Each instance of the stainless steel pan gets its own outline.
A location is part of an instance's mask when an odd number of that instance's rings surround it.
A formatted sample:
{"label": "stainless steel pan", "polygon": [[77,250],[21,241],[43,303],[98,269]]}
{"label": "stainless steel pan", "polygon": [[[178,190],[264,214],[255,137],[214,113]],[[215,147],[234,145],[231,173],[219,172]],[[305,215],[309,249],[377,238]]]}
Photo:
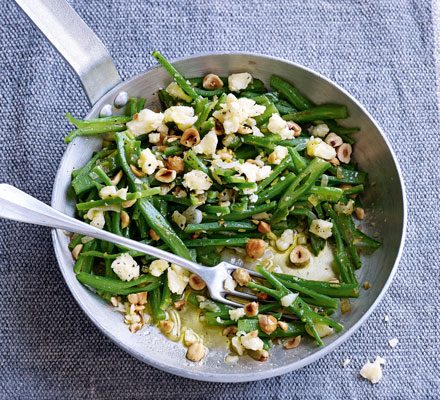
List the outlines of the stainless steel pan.
{"label": "stainless steel pan", "polygon": [[[100,330],[126,351],[146,363],[174,374],[194,379],[210,381],[241,382],[273,377],[302,367],[327,354],[352,335],[368,317],[385,293],[396,270],[402,251],[406,227],[406,205],[403,181],[396,158],[380,128],[360,103],[330,80],[300,65],[273,57],[248,53],[219,53],[193,56],[174,61],[174,65],[186,76],[201,76],[209,72],[223,76],[233,72],[248,71],[267,83],[271,74],[276,74],[292,81],[315,102],[334,102],[347,104],[351,116],[347,123],[361,127],[361,132],[356,135],[355,157],[361,168],[368,172],[370,181],[375,183],[368,190],[365,201],[368,218],[365,228],[371,232],[378,231],[383,241],[383,246],[375,253],[364,260],[364,266],[360,272],[360,281],[368,280],[372,286],[368,291],[363,291],[349,314],[340,317],[346,328],[341,334],[328,338],[326,347],[303,346],[293,351],[275,348],[268,362],[260,363],[247,358],[232,366],[224,363],[225,348],[212,348],[203,364],[193,364],[186,360],[184,347],[166,339],[153,327],[146,328],[135,334],[131,334],[122,321],[121,315],[115,312],[99,298],[79,284],[74,275],[72,258],[67,247],[69,238],[61,231],[53,230],[54,249],[61,271],[68,286],[79,305]],[[156,90],[169,83],[170,78],[162,68],[155,68],[127,81],[122,82],[109,54],[102,43],[64,0],[15,0],[18,4],[72,67],[80,79],[91,105],[88,118],[96,117],[104,104],[111,103],[120,91],[127,91],[130,95],[146,97],[150,108],[158,105]],[[61,161],[53,190],[52,206],[69,215],[74,215],[74,204],[68,193],[71,170],[83,165],[100,146],[100,139],[79,138],[69,145]]]}

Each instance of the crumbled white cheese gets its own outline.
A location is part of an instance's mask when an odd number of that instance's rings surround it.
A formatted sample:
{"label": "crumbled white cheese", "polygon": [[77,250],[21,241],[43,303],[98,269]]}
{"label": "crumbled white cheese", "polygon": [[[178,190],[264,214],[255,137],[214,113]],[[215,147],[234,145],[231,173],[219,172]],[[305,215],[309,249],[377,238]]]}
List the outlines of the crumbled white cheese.
{"label": "crumbled white cheese", "polygon": [[237,92],[246,89],[251,82],[252,80],[252,75],[247,72],[243,72],[245,73],[238,73],[229,75],[228,80],[228,87],[230,91]]}
{"label": "crumbled white cheese", "polygon": [[383,375],[381,365],[385,364],[385,359],[379,356],[378,355],[373,363],[372,363],[368,361],[362,368],[360,372],[360,375],[364,378],[368,380],[373,384],[377,383],[381,380]]}
{"label": "crumbled white cheese", "polygon": [[341,203],[343,202],[338,202],[338,203],[334,205],[334,210],[338,213],[347,215],[351,215],[353,213],[355,204],[353,200],[351,199],[346,203],[348,204]]}
{"label": "crumbled white cheese", "polygon": [[228,277],[224,282],[224,288],[225,290],[234,291],[237,285],[237,282],[233,279],[230,277]]}
{"label": "crumbled white cheese", "polygon": [[311,222],[309,229],[310,232],[324,239],[326,239],[332,236],[332,231],[333,223],[330,222],[325,220],[320,219],[316,219]]}
{"label": "crumbled white cheese", "polygon": [[129,188],[124,188],[117,190],[116,191],[116,186],[106,186],[102,188],[101,188],[99,192],[99,196],[103,199],[114,198],[120,198],[124,200],[126,200],[128,189]]}
{"label": "crumbled white cheese", "polygon": [[202,171],[196,170],[192,170],[184,175],[183,180],[183,186],[191,190],[195,190],[196,194],[201,194],[205,191],[209,189],[213,183],[207,174]]}
{"label": "crumbled white cheese", "polygon": [[155,131],[166,133],[168,130],[167,126],[164,123],[164,114],[159,112],[159,113],[154,112],[148,109],[144,109],[135,115],[134,119],[126,124],[131,133],[137,136],[137,135],[146,134]]}
{"label": "crumbled white cheese", "polygon": [[308,130],[311,136],[320,137],[325,137],[330,131],[329,127],[325,124],[319,124],[315,126],[311,126]]}
{"label": "crumbled white cheese", "polygon": [[295,234],[293,230],[289,229],[287,229],[282,233],[281,237],[276,240],[276,247],[281,251],[285,251],[294,243],[295,239]]}
{"label": "crumbled white cheese", "polygon": [[119,278],[124,281],[129,281],[138,278],[140,273],[140,268],[136,261],[134,260],[132,256],[127,253],[123,253],[114,260],[111,265],[112,269]]}
{"label": "crumbled white cheese", "polygon": [[87,218],[91,220],[90,225],[94,226],[94,227],[99,229],[103,229],[105,225],[105,220],[104,213],[101,209],[97,208],[91,208],[93,209],[89,209],[88,213],[86,215]]}
{"label": "crumbled white cheese", "polygon": [[213,117],[223,124],[224,130],[226,135],[239,132],[240,128],[243,128],[245,125],[249,127],[254,126],[256,123],[253,117],[263,114],[266,108],[264,106],[256,104],[254,100],[242,97],[238,99],[232,94],[228,94],[225,103],[221,104],[219,109],[213,113]]}
{"label": "crumbled white cheese", "polygon": [[342,360],[342,364],[343,368],[345,368],[350,364],[351,360],[348,358],[344,358],[346,359]]}
{"label": "crumbled white cheese", "polygon": [[287,295],[283,296],[280,300],[281,304],[283,307],[287,307],[291,306],[298,296],[298,293],[290,293]]}
{"label": "crumbled white cheese", "polygon": [[254,194],[251,194],[249,197],[250,204],[251,203],[256,203],[258,200],[258,195]]}
{"label": "crumbled white cheese", "polygon": [[334,333],[334,329],[326,324],[325,323],[321,323],[317,322],[319,323],[315,323],[315,329],[318,334],[321,338],[332,335]]}
{"label": "crumbled white cheese", "polygon": [[390,339],[388,342],[388,343],[391,348],[395,348],[397,345],[399,341],[397,338],[392,338],[394,339]]}
{"label": "crumbled white cheese", "polygon": [[189,273],[181,267],[171,263],[171,267],[168,270],[167,274],[168,282],[168,287],[172,293],[181,294],[183,293],[189,281]]}
{"label": "crumbled white cheese", "polygon": [[201,340],[199,336],[193,330],[189,328],[186,328],[184,333],[183,340],[185,346],[189,346],[194,343],[198,342]]}
{"label": "crumbled white cheese", "polygon": [[236,355],[227,355],[225,358],[225,363],[228,364],[235,364],[239,361],[239,357]]}
{"label": "crumbled white cheese", "polygon": [[241,337],[241,344],[242,344],[244,348],[255,351],[263,349],[264,343],[258,336],[258,331],[253,331]]}
{"label": "crumbled white cheese", "polygon": [[165,91],[171,95],[173,97],[177,99],[181,99],[188,103],[192,102],[192,98],[185,93],[176,82],[172,82],[166,87]]}
{"label": "crumbled white cheese", "polygon": [[234,336],[231,340],[231,346],[234,351],[239,355],[243,355],[245,350],[241,342],[241,337],[237,336]]}
{"label": "crumbled white cheese", "polygon": [[238,308],[230,310],[229,311],[229,315],[232,321],[237,321],[245,315],[245,313],[244,308]]}
{"label": "crumbled white cheese", "polygon": [[293,139],[294,137],[294,131],[290,129],[289,128],[287,121],[284,120],[279,114],[275,113],[270,117],[267,127],[267,129],[271,132],[280,135],[283,140]]}
{"label": "crumbled white cheese", "polygon": [[336,150],[331,146],[326,143],[319,138],[311,137],[307,142],[307,154],[312,157],[317,157],[321,158],[325,160],[330,160],[336,157]]}
{"label": "crumbled white cheese", "polygon": [[164,260],[158,259],[151,262],[151,263],[149,267],[149,273],[154,276],[157,277],[161,276],[168,268],[169,267],[169,263]]}
{"label": "crumbled white cheese", "polygon": [[214,156],[215,154],[218,142],[218,139],[216,134],[215,131],[211,131],[205,135],[202,139],[199,144],[193,147],[194,152],[198,154],[203,154],[207,156]]}
{"label": "crumbled white cheese", "polygon": [[253,136],[260,137],[264,137],[264,135],[259,128],[255,125],[250,128],[252,128],[252,132]]}
{"label": "crumbled white cheese", "polygon": [[151,133],[148,135],[149,143],[156,144],[160,142],[160,133]]}
{"label": "crumbled white cheese", "polygon": [[174,122],[180,130],[184,130],[190,127],[197,121],[198,117],[194,115],[194,110],[192,107],[182,106],[172,106],[165,110],[164,115],[164,122]]}
{"label": "crumbled white cheese", "polygon": [[185,228],[186,222],[186,217],[182,214],[179,211],[175,210],[172,215],[172,219],[175,224],[181,229],[183,230]]}
{"label": "crumbled white cheese", "polygon": [[154,173],[155,171],[159,166],[159,162],[155,156],[148,147],[142,151],[138,160],[138,165],[142,170],[145,174],[150,175]]}
{"label": "crumbled white cheese", "polygon": [[190,206],[189,208],[185,210],[182,214],[186,219],[186,223],[189,224],[199,224],[202,222],[203,216],[202,212],[196,208],[198,207],[196,206]]}
{"label": "crumbled white cheese", "polygon": [[283,146],[275,146],[273,152],[269,155],[268,159],[269,163],[278,165],[288,155],[288,151],[287,147]]}
{"label": "crumbled white cheese", "polygon": [[248,182],[257,182],[266,178],[270,175],[271,171],[271,166],[265,166],[261,167],[253,163],[246,161],[245,163],[236,165],[235,170],[240,173],[245,175]]}

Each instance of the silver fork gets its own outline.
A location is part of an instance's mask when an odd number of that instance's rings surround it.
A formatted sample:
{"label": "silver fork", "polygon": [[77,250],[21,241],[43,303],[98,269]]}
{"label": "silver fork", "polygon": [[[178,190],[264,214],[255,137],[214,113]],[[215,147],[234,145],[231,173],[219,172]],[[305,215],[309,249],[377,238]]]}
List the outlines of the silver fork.
{"label": "silver fork", "polygon": [[[206,267],[183,258],[166,251],[129,239],[114,234],[97,228],[66,215],[60,212],[13,186],[6,184],[0,184],[0,217],[12,220],[59,229],[77,233],[121,245],[129,249],[141,252],[178,265],[201,277],[206,284],[211,298],[215,300],[234,307],[240,307],[244,304],[230,300],[225,296],[233,296],[246,300],[254,301],[258,298],[251,294],[238,291],[225,289],[224,284],[227,279],[231,279],[232,272],[239,267],[224,261],[213,267]],[[261,275],[251,270],[247,270],[252,276],[261,277]]]}

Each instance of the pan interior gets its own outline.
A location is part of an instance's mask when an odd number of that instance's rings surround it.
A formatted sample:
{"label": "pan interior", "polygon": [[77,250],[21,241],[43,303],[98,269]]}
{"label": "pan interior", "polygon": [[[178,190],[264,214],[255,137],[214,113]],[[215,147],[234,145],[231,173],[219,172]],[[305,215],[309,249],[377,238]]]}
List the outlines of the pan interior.
{"label": "pan interior", "polygon": [[[263,364],[244,356],[235,366],[224,363],[226,349],[222,347],[212,348],[204,361],[197,365],[186,360],[184,346],[167,340],[155,327],[145,327],[138,333],[132,335],[124,324],[122,316],[79,283],[73,274],[73,261],[67,247],[69,238],[61,231],[53,231],[55,251],[62,273],[74,297],[85,312],[104,333],[132,355],[149,364],[175,374],[195,379],[213,381],[238,382],[254,380],[275,376],[302,367],[330,351],[351,335],[372,310],[390,282],[400,255],[405,228],[405,203],[402,183],[398,167],[389,145],[378,127],[361,105],[344,91],[323,77],[298,65],[270,57],[248,54],[230,54],[226,53],[197,56],[177,61],[173,64],[187,77],[202,76],[207,73],[214,73],[223,76],[233,73],[246,71],[268,84],[271,75],[275,74],[291,81],[315,103],[333,102],[347,105],[350,113],[347,125],[360,127],[361,131],[356,134],[355,158],[361,168],[369,174],[370,186],[364,199],[367,218],[364,229],[371,234],[378,232],[384,245],[372,255],[363,258],[364,265],[359,274],[360,282],[369,281],[372,287],[367,291],[362,290],[360,298],[352,302],[352,312],[339,317],[345,328],[341,334],[326,338],[326,346],[321,349],[311,343],[288,352],[279,346],[271,349],[271,358]],[[91,157],[93,152],[100,148],[101,140],[94,138],[77,138],[69,145],[60,164],[53,191],[52,206],[69,215],[74,215],[74,201],[69,188],[71,171],[85,164]],[[87,117],[96,117],[104,104],[111,103],[121,90],[127,91],[131,96],[141,96],[147,99],[146,107],[154,109],[160,107],[156,92],[170,82],[170,76],[161,68],[155,68],[116,87],[101,99],[91,110]]]}

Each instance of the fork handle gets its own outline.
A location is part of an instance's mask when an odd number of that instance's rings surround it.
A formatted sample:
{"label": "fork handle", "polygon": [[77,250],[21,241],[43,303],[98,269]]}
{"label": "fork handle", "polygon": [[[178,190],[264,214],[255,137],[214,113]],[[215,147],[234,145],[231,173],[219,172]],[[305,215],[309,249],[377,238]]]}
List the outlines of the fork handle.
{"label": "fork handle", "polygon": [[0,217],[12,220],[59,229],[82,234],[88,236],[121,245],[132,250],[142,252],[178,265],[194,273],[202,276],[203,279],[205,267],[163,250],[102,230],[75,219],[60,212],[13,186],[6,184],[0,184]]}

